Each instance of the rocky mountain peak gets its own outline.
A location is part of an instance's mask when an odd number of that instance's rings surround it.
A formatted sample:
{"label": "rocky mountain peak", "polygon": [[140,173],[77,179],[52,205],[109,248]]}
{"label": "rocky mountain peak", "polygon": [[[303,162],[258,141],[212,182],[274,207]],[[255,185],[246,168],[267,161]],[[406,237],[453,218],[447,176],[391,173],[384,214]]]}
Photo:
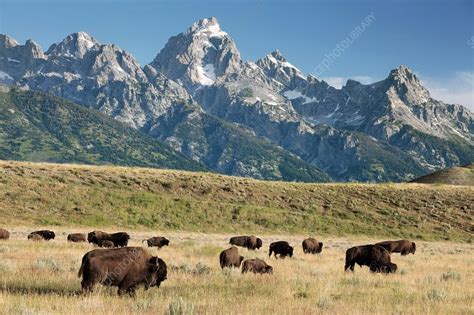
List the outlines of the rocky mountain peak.
{"label": "rocky mountain peak", "polygon": [[0,49],[5,49],[14,47],[19,45],[19,43],[14,39],[4,34],[0,34]]}
{"label": "rocky mountain peak", "polygon": [[77,58],[82,59],[87,52],[91,50],[97,49],[100,45],[93,37],[88,34],[84,32],[77,32],[69,35],[59,43],[54,44],[48,49],[47,54],[52,56]]}
{"label": "rocky mountain peak", "polygon": [[402,65],[397,68],[392,70],[385,82],[388,84],[388,91],[389,97],[393,99],[394,95],[398,97],[404,102],[408,105],[413,105],[422,104],[426,102],[430,99],[430,95],[428,90],[423,87],[421,83],[417,77],[410,68]]}
{"label": "rocky mountain peak", "polygon": [[277,49],[256,62],[257,65],[264,71],[265,75],[278,82],[284,86],[289,87],[296,85],[294,81],[305,80],[303,73],[297,68],[286,60],[282,53]]}
{"label": "rocky mountain peak", "polygon": [[220,37],[229,35],[226,32],[222,31],[219,24],[217,19],[214,17],[209,17],[211,18],[206,18],[198,21],[194,23],[193,24],[187,31],[186,34],[197,35],[201,35],[209,37]]}

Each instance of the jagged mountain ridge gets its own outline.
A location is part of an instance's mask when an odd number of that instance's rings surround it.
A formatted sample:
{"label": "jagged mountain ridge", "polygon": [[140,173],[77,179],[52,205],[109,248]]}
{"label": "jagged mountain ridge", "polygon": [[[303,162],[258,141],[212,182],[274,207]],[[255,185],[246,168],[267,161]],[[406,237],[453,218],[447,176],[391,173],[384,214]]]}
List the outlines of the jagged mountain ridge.
{"label": "jagged mountain ridge", "polygon": [[[169,144],[177,150],[194,159],[205,163],[210,168],[230,171],[232,164],[218,166],[216,153],[225,160],[223,153],[238,150],[224,134],[235,135],[239,127],[238,137],[264,138],[274,144],[267,150],[276,150],[278,146],[295,154],[308,163],[324,170],[337,180],[382,181],[401,181],[421,175],[437,168],[466,163],[473,159],[473,114],[460,105],[449,105],[433,100],[408,68],[402,67],[394,70],[386,80],[367,86],[351,80],[341,89],[336,89],[310,75],[306,77],[277,50],[255,62],[241,60],[238,48],[228,33],[222,31],[216,19],[210,18],[196,22],[185,32],[172,37],[152,62],[142,68],[131,55],[114,45],[102,45],[85,33],[72,34],[60,43],[52,45],[45,53],[31,40],[22,46],[6,36],[0,37],[0,69],[9,82],[26,88],[48,91],[110,115]],[[214,126],[216,121],[220,122],[225,150],[219,149]],[[256,176],[244,162],[243,173]],[[236,159],[241,159],[243,155],[233,154]]]}

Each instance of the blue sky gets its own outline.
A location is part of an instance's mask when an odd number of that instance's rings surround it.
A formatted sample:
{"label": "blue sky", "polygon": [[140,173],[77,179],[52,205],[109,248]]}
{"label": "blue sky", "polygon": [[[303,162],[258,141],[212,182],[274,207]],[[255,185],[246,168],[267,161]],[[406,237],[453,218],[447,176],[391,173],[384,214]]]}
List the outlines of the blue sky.
{"label": "blue sky", "polygon": [[339,87],[347,78],[355,78],[367,83],[385,78],[389,71],[401,64],[407,65],[416,72],[435,97],[451,102],[461,103],[474,109],[474,1],[465,0],[431,1],[398,0],[380,1],[365,0],[359,1],[301,1],[297,0],[277,1],[256,0],[250,1],[176,1],[73,0],[54,1],[0,0],[0,33],[5,33],[22,42],[30,38],[35,40],[46,50],[50,44],[59,41],[72,32],[85,31],[102,43],[113,42],[130,52],[143,64],[150,62],[164,45],[169,37],[185,30],[196,20],[211,16],[217,17],[223,30],[233,37],[244,60],[255,60],[277,48],[281,50],[288,60],[307,74],[314,72],[316,67],[370,14],[375,18],[351,44],[343,50],[319,76]]}

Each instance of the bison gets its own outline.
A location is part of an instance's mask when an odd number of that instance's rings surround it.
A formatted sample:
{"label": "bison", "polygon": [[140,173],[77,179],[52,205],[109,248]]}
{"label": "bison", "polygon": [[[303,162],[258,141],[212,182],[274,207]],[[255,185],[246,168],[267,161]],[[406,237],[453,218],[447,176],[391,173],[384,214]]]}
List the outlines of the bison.
{"label": "bison", "polygon": [[271,274],[273,273],[273,267],[269,265],[264,261],[260,259],[248,259],[243,262],[242,267],[242,273],[252,272],[256,274],[257,273],[262,274],[266,273]]}
{"label": "bison", "polygon": [[10,236],[10,234],[8,230],[1,228],[0,229],[0,240],[8,240]]}
{"label": "bison", "polygon": [[252,235],[250,236],[239,236],[231,237],[229,243],[229,244],[242,247],[245,247],[250,250],[253,250],[261,248],[263,243],[261,239]]}
{"label": "bison", "polygon": [[38,230],[40,231],[35,231],[30,233],[28,237],[29,240],[31,235],[32,236],[34,234],[38,235],[44,240],[48,241],[55,238],[55,234],[53,231],[47,230]]}
{"label": "bison", "polygon": [[72,242],[85,242],[86,240],[86,235],[82,233],[72,233],[67,235],[67,241]]}
{"label": "bison", "polygon": [[287,256],[293,257],[293,247],[289,245],[289,243],[285,241],[278,241],[270,244],[269,249],[269,256],[270,258],[273,252],[276,259],[277,257],[278,259],[277,254],[278,254],[280,258],[284,258]]}
{"label": "bison", "polygon": [[160,248],[164,246],[168,246],[170,241],[164,237],[150,237],[152,238],[142,240],[142,243],[145,242],[147,243],[148,247],[152,247],[154,246]]}
{"label": "bison", "polygon": [[225,267],[234,268],[239,268],[244,258],[244,257],[239,255],[237,247],[233,246],[223,251],[222,251],[219,257],[220,263],[221,268],[224,269]]}
{"label": "bison", "polygon": [[124,232],[120,232],[111,234],[101,231],[99,231],[95,230],[95,231],[89,233],[87,238],[89,242],[89,243],[93,243],[99,246],[99,242],[102,241],[107,240],[113,242],[115,247],[124,247],[128,245],[128,242],[130,238],[129,234],[128,234]]}
{"label": "bison", "polygon": [[108,240],[102,240],[97,244],[99,247],[106,248],[112,248],[116,247],[115,245],[112,241]]}
{"label": "bison", "polygon": [[402,255],[415,254],[416,250],[416,246],[415,242],[412,242],[408,240],[400,240],[396,241],[386,241],[377,243],[375,244],[384,247],[390,253],[399,253]]}
{"label": "bison", "polygon": [[378,272],[389,273],[397,271],[397,265],[392,263],[391,264],[390,253],[386,249],[378,245],[364,245],[350,248],[346,251],[346,256],[345,265],[344,269],[354,271],[354,267],[356,263],[360,266],[364,265],[368,266],[372,272]]}
{"label": "bison", "polygon": [[167,267],[165,262],[156,256],[152,256],[141,247],[125,247],[117,249],[108,249],[94,250],[85,254],[82,259],[82,263],[78,273],[78,277],[82,277],[81,286],[84,294],[92,292],[94,286],[98,283],[108,286],[114,286],[118,287],[118,295],[126,293],[133,295],[137,286],[141,284],[145,284],[145,291],[154,286],[159,287],[162,282],[167,279]]}
{"label": "bison", "polygon": [[322,242],[318,242],[316,239],[312,238],[307,238],[309,239],[305,239],[302,243],[302,246],[304,253],[309,254],[307,253],[314,254],[320,253],[322,252],[323,244]]}

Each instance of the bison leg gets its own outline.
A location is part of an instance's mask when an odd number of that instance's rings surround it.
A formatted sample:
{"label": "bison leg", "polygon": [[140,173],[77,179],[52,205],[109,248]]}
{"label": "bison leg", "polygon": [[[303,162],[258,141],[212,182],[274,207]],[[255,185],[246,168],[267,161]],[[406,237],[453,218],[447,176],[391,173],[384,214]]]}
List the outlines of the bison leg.
{"label": "bison leg", "polygon": [[354,270],[355,263],[351,262],[353,263],[350,263],[346,262],[344,269],[346,272],[348,268],[349,269],[353,272]]}
{"label": "bison leg", "polygon": [[89,294],[93,292],[94,283],[92,281],[88,281],[84,280],[81,282],[82,292],[85,295]]}

